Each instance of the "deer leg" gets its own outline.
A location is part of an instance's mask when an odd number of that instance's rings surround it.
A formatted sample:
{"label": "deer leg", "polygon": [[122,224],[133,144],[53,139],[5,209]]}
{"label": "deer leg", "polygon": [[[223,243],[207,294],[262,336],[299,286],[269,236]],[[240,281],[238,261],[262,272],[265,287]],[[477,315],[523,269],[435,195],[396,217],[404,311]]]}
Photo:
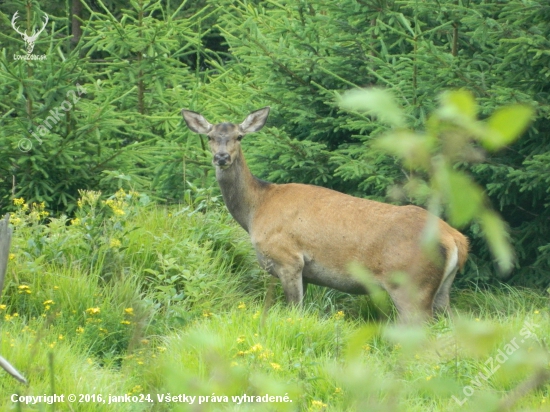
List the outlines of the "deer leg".
{"label": "deer leg", "polygon": [[306,294],[307,291],[308,285],[309,284],[303,277],[302,280],[303,296],[304,299]]}
{"label": "deer leg", "polygon": [[302,275],[303,266],[304,266],[303,258],[297,256],[294,258],[285,260],[285,262],[278,262],[272,261],[269,267],[269,272],[280,279],[287,302],[293,305],[299,306],[302,302],[304,291],[304,285]]}
{"label": "deer leg", "polygon": [[404,323],[414,323],[418,321],[429,320],[432,316],[432,296],[412,296],[411,291],[404,287],[399,287],[388,292],[397,309],[399,320]]}
{"label": "deer leg", "polygon": [[272,248],[269,254],[263,252],[260,248],[255,245],[257,256],[261,266],[273,276],[278,278],[281,282],[287,303],[298,306],[301,305],[303,297],[307,284],[302,277],[302,273],[304,266],[304,261],[303,256],[296,254],[289,254],[287,250]]}
{"label": "deer leg", "polygon": [[436,292],[435,288],[430,287],[429,283],[415,287],[416,285],[412,283],[409,277],[401,278],[396,281],[384,282],[383,286],[390,296],[397,309],[399,320],[404,323],[413,323],[430,319],[433,315],[432,309],[434,298]]}
{"label": "deer leg", "polygon": [[449,313],[450,309],[450,301],[449,297],[450,289],[456,274],[459,268],[455,268],[443,281],[440,287],[435,296],[433,304],[433,309],[434,313]]}

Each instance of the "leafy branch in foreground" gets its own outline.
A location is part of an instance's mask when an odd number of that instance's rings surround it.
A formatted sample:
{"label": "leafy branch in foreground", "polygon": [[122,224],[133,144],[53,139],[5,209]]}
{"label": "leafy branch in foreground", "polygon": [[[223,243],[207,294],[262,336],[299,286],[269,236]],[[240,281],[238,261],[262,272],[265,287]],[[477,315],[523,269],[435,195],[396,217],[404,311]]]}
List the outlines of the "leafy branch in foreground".
{"label": "leafy branch in foreground", "polygon": [[[491,207],[486,193],[470,176],[456,167],[461,163],[483,159],[484,150],[496,151],[514,142],[526,129],[534,114],[533,109],[526,105],[516,104],[498,108],[486,121],[477,119],[478,109],[473,95],[465,90],[450,91],[441,95],[439,108],[427,119],[424,131],[415,131],[407,127],[405,114],[388,91],[374,88],[353,90],[338,97],[340,106],[344,109],[372,114],[391,127],[391,131],[377,138],[373,146],[400,159],[410,172],[408,182],[403,187],[407,195],[422,200],[434,215],[439,215],[443,207],[451,224],[462,228],[472,222],[478,222],[502,273],[510,271],[513,265],[514,256],[505,223]],[[426,227],[426,241],[432,240],[436,225]]]}

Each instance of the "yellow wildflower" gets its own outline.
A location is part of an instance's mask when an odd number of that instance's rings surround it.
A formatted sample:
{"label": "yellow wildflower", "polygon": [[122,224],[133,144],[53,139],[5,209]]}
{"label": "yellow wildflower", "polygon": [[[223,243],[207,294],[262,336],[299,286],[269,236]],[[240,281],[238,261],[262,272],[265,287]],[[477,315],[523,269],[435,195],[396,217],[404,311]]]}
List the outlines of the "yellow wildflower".
{"label": "yellow wildflower", "polygon": [[540,313],[539,310],[535,310],[534,313],[535,314],[539,314]]}
{"label": "yellow wildflower", "polygon": [[246,309],[246,304],[244,302],[240,302],[237,307],[237,308],[242,310]]}
{"label": "yellow wildflower", "polygon": [[280,370],[281,368],[281,366],[277,363],[270,363],[271,367],[275,370]]}
{"label": "yellow wildflower", "polygon": [[18,226],[22,221],[21,218],[17,217],[14,217],[10,219],[10,221],[14,226]]}
{"label": "yellow wildflower", "polygon": [[105,328],[99,328],[99,331],[105,334],[109,333],[108,332]]}
{"label": "yellow wildflower", "polygon": [[237,338],[237,343],[239,344],[244,342],[245,340],[245,336],[242,335]]}
{"label": "yellow wildflower", "polygon": [[29,286],[27,285],[22,285],[18,286],[18,290],[19,289],[18,293],[24,293],[31,294],[31,291]]}
{"label": "yellow wildflower", "polygon": [[141,385],[137,385],[133,387],[130,392],[131,394],[136,393],[142,393],[143,391],[143,389]]}
{"label": "yellow wildflower", "polygon": [[63,340],[64,338],[65,337],[61,334],[59,334],[58,339],[59,340]]}
{"label": "yellow wildflower", "polygon": [[267,350],[264,351],[258,355],[258,358],[263,360],[267,360],[268,358],[273,357],[273,353],[271,351]]}
{"label": "yellow wildflower", "polygon": [[15,259],[16,255],[13,253],[9,253],[9,259],[10,261]]}
{"label": "yellow wildflower", "polygon": [[79,334],[83,333],[84,332],[84,328],[79,326],[76,330],[76,333]]}
{"label": "yellow wildflower", "polygon": [[71,225],[76,226],[80,225],[81,223],[81,219],[79,218],[78,218],[71,219]]}
{"label": "yellow wildflower", "polygon": [[133,308],[129,307],[131,308],[125,308],[124,310],[125,314],[132,316],[134,315],[133,310]]}
{"label": "yellow wildflower", "polygon": [[121,245],[121,241],[119,239],[113,238],[111,238],[109,246],[112,248],[119,248]]}
{"label": "yellow wildflower", "polygon": [[56,303],[54,301],[50,299],[51,300],[47,300],[43,302],[43,305],[51,305]]}
{"label": "yellow wildflower", "polygon": [[315,409],[319,409],[326,408],[328,405],[320,401],[314,400],[313,399],[311,406]]}
{"label": "yellow wildflower", "polygon": [[202,316],[206,318],[208,318],[212,316],[212,312],[208,311],[209,310],[204,310]]}
{"label": "yellow wildflower", "polygon": [[250,349],[250,352],[260,352],[263,348],[261,344],[257,344],[253,345]]}
{"label": "yellow wildflower", "polygon": [[20,206],[24,204],[25,202],[24,198],[20,197],[22,198],[15,198],[14,197],[13,202],[15,206]]}
{"label": "yellow wildflower", "polygon": [[93,307],[95,308],[90,308],[86,309],[86,313],[90,314],[91,315],[95,315],[100,313],[100,308],[98,307]]}
{"label": "yellow wildflower", "polygon": [[344,312],[342,311],[338,311],[337,313],[333,315],[334,319],[336,320],[340,320],[344,318],[345,316]]}
{"label": "yellow wildflower", "polygon": [[340,394],[342,393],[342,389],[340,387],[336,387],[334,391],[334,394]]}
{"label": "yellow wildflower", "polygon": [[4,304],[0,304],[0,310],[5,310],[7,306]]}
{"label": "yellow wildflower", "polygon": [[126,325],[130,325],[131,323],[130,321],[124,320],[119,323]]}

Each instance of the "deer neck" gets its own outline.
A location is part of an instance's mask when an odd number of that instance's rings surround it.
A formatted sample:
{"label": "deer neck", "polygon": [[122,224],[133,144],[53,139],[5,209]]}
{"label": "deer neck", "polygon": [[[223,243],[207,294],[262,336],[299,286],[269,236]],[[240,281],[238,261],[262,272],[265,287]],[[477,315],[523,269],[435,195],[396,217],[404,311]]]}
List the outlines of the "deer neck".
{"label": "deer neck", "polygon": [[229,168],[225,169],[216,166],[216,177],[220,187],[224,201],[230,213],[237,222],[248,232],[250,232],[250,227],[255,211],[261,200],[264,192],[269,185],[253,176],[248,167],[244,158],[242,151],[238,155]]}

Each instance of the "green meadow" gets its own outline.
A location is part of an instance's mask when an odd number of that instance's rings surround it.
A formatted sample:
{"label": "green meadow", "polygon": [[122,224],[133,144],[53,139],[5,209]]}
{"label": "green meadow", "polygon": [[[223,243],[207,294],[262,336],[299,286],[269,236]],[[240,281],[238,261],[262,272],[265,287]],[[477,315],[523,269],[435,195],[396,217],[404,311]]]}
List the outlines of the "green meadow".
{"label": "green meadow", "polygon": [[[140,193],[120,190],[108,198],[96,192],[81,192],[75,217],[50,218],[43,205],[15,198],[16,212],[11,217],[14,234],[1,308],[2,314],[0,351],[30,382],[25,386],[3,372],[0,382],[1,410],[30,411],[280,411],[453,411],[550,410],[549,383],[545,383],[549,361],[546,346],[550,330],[548,295],[512,287],[452,289],[452,316],[439,317],[424,327],[398,326],[392,305],[366,296],[351,296],[315,286],[308,290],[303,311],[285,305],[281,287],[259,268],[246,233],[230,218],[220,198],[205,190],[189,191],[180,206],[159,206]],[[41,395],[46,402],[51,394],[63,395],[63,402],[26,404]]]}

